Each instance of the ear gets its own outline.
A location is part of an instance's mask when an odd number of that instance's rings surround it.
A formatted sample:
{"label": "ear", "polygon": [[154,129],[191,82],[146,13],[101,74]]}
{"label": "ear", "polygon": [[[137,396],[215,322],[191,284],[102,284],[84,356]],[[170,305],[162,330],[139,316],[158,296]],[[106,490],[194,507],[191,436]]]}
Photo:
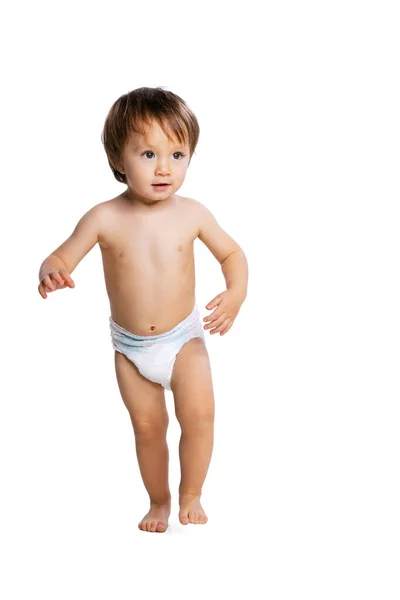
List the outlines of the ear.
{"label": "ear", "polygon": [[122,174],[125,174],[122,162],[120,161],[114,161],[115,163],[115,167],[118,172]]}

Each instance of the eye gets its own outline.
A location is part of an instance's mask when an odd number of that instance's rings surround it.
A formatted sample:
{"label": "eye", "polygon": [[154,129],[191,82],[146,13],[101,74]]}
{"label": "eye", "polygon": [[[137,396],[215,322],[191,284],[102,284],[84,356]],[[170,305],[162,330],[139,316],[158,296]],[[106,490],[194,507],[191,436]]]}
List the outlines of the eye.
{"label": "eye", "polygon": [[[151,151],[145,151],[141,156],[146,155],[146,157],[149,158],[153,158],[147,156],[149,154],[153,155],[155,154]],[[174,155],[180,155],[182,158],[186,156],[186,155],[181,152],[175,152]]]}

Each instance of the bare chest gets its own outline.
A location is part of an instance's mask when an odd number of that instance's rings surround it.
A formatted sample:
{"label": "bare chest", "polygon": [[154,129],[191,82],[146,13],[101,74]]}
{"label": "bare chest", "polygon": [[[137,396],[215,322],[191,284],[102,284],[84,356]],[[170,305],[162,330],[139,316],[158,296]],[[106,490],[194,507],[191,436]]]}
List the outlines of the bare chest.
{"label": "bare chest", "polygon": [[171,215],[138,215],[113,220],[107,228],[99,242],[105,264],[117,273],[127,269],[134,270],[142,275],[146,273],[150,276],[154,274],[161,277],[164,272],[183,268],[193,261],[193,245],[198,233],[196,226],[186,215],[174,211]]}

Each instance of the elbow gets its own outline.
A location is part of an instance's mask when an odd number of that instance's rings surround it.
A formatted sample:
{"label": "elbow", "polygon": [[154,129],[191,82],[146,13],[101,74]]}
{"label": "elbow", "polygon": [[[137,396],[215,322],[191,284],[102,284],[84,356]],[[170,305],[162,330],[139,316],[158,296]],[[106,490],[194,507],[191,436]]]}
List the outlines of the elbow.
{"label": "elbow", "polygon": [[239,254],[239,253],[245,257],[245,255],[243,249],[239,246],[238,245],[235,249],[230,252],[225,257],[221,262],[221,265],[229,258],[235,254]]}

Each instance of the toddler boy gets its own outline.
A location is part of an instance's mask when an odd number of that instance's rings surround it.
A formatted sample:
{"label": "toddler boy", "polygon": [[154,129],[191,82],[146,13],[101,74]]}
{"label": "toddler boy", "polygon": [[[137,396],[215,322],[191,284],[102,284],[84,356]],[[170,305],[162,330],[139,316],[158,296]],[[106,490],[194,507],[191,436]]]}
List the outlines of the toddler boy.
{"label": "toddler boy", "polygon": [[[129,413],[134,431],[137,458],[142,478],[150,499],[150,509],[138,525],[142,531],[165,532],[168,526],[171,498],[168,480],[168,449],[166,439],[168,420],[164,390],[171,390],[174,398],[175,413],[181,427],[179,451],[181,470],[179,493],[179,519],[182,524],[208,522],[200,499],[213,448],[214,398],[211,370],[203,330],[224,335],[230,330],[247,294],[248,266],[244,251],[219,225],[210,211],[198,201],[175,194],[183,183],[199,137],[199,125],[194,114],[179,96],[162,88],[142,87],[121,96],[110,109],[103,128],[102,138],[108,161],[115,178],[128,187],[119,196],[97,204],[82,216],[69,238],[45,259],[40,268],[38,291],[45,300],[49,292],[75,286],[70,274],[97,242],[101,250],[106,288],[110,303],[109,321],[117,381],[122,399]],[[202,320],[195,298],[195,277],[193,243],[197,237],[205,244],[221,265],[227,288],[212,299],[206,308],[214,311]]]}

